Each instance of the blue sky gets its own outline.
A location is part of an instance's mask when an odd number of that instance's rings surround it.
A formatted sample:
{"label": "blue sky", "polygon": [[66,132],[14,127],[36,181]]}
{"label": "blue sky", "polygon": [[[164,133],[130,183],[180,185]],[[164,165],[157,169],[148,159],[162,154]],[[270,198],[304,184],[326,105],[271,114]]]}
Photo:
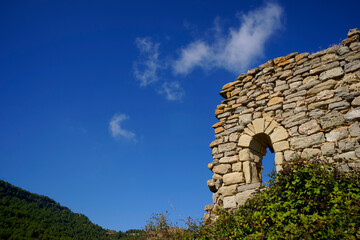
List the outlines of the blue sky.
{"label": "blue sky", "polygon": [[[211,203],[211,194],[205,183],[213,175],[206,167],[212,160],[210,142],[214,140],[213,124],[217,122],[213,112],[222,99],[218,93],[223,85],[235,79],[238,75],[271,59],[294,52],[315,52],[341,42],[350,28],[360,27],[360,1],[206,1],[184,1],[0,1],[0,178],[29,191],[49,196],[74,211],[85,214],[95,223],[108,229],[121,230],[143,227],[151,214],[168,210],[174,220],[180,219],[169,205],[169,200],[184,217],[202,218],[204,206]],[[265,159],[268,166],[272,160]]]}

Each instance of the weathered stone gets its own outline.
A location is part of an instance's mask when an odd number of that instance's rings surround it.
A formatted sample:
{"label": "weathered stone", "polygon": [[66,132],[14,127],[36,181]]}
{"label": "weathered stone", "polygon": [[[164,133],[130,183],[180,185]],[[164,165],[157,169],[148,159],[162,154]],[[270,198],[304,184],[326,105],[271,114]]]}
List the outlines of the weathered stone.
{"label": "weathered stone", "polygon": [[344,72],[342,68],[340,67],[336,67],[338,68],[334,68],[321,73],[319,77],[320,81],[324,81],[328,79],[332,79],[342,77],[344,74]]}
{"label": "weathered stone", "polygon": [[304,67],[297,70],[293,73],[294,76],[305,73],[306,72],[310,70],[311,68],[311,66],[306,66],[308,67]]}
{"label": "weathered stone", "polygon": [[317,155],[321,155],[321,150],[319,149],[305,148],[302,153],[301,156],[303,158],[309,158]]}
{"label": "weathered stone", "polygon": [[253,125],[255,130],[255,134],[264,132],[264,120],[265,122],[264,118],[260,118],[256,119],[253,121]]}
{"label": "weathered stone", "polygon": [[215,181],[212,179],[207,181],[207,185],[210,191],[212,192],[216,192],[217,190]]}
{"label": "weathered stone", "polygon": [[360,96],[358,97],[356,97],[351,103],[352,106],[360,106]]}
{"label": "weathered stone", "polygon": [[315,80],[308,82],[302,85],[297,88],[298,91],[305,90],[313,87],[321,83],[319,82],[321,81]]}
{"label": "weathered stone", "polygon": [[244,125],[246,125],[252,121],[252,114],[243,114],[239,116],[239,124]]}
{"label": "weathered stone", "polygon": [[289,87],[287,84],[283,84],[285,85],[281,85],[274,88],[275,93],[276,92],[280,91],[281,92],[290,88]]}
{"label": "weathered stone", "polygon": [[344,66],[344,69],[346,73],[349,73],[357,70],[360,69],[360,60],[355,60],[357,61],[351,62],[349,63]]}
{"label": "weathered stone", "polygon": [[316,76],[310,76],[306,77],[303,81],[303,84],[305,84],[318,80],[318,75],[314,75]]}
{"label": "weathered stone", "polygon": [[250,189],[252,190],[247,190],[236,194],[236,201],[238,204],[239,205],[243,205],[252,195],[255,191],[255,189]]}
{"label": "weathered stone", "polygon": [[251,168],[250,161],[245,161],[243,164],[243,171],[245,179],[245,181],[247,184],[251,183]]}
{"label": "weathered stone", "polygon": [[287,70],[285,71],[281,74],[279,78],[281,79],[285,79],[290,76],[292,76],[293,72],[292,70]]}
{"label": "weathered stone", "polygon": [[218,139],[217,139],[210,143],[210,148],[213,148],[217,146],[223,142],[223,140],[224,139],[220,138]]}
{"label": "weathered stone", "polygon": [[234,185],[227,186],[223,186],[218,190],[219,194],[223,195],[224,197],[234,195],[237,193],[237,184],[232,184]]}
{"label": "weathered stone", "polygon": [[331,155],[335,153],[335,144],[333,143],[326,143],[322,145],[321,148],[322,155]]}
{"label": "weathered stone", "polygon": [[333,97],[334,96],[334,92],[331,90],[325,90],[320,92],[316,95],[316,99],[319,100],[325,100]]}
{"label": "weathered stone", "polygon": [[282,140],[287,139],[289,135],[286,129],[282,127],[276,127],[278,128],[274,129],[273,133],[270,134],[270,138],[273,144],[274,143],[275,143]]}
{"label": "weathered stone", "polygon": [[355,152],[353,151],[349,152],[348,152],[341,154],[339,154],[339,158],[342,159],[347,159],[349,160],[356,159]]}
{"label": "weathered stone", "polygon": [[275,163],[276,165],[280,165],[283,164],[284,160],[284,157],[282,152],[276,152],[275,155]]}
{"label": "weathered stone", "polygon": [[215,133],[216,134],[217,134],[224,131],[224,128],[223,127],[219,127],[214,129]]}
{"label": "weathered stone", "polygon": [[310,135],[317,132],[321,130],[320,126],[319,125],[316,120],[311,120],[299,126],[299,133],[302,134]]}
{"label": "weathered stone", "polygon": [[309,114],[310,118],[314,119],[318,119],[322,116],[325,115],[325,111],[320,109],[315,109],[309,112]]}
{"label": "weathered stone", "polygon": [[275,97],[271,98],[267,104],[267,106],[272,106],[283,102],[284,101],[283,97]]}
{"label": "weathered stone", "polygon": [[345,120],[348,121],[352,121],[359,120],[360,118],[360,108],[355,108],[357,109],[353,109],[349,111],[345,114]]}
{"label": "weathered stone", "polygon": [[328,81],[321,83],[315,86],[310,89],[309,89],[307,93],[310,95],[316,94],[324,90],[330,89],[334,86],[336,85],[337,81],[333,80],[328,80]]}
{"label": "weathered stone", "polygon": [[342,128],[335,129],[330,132],[326,134],[326,140],[330,142],[340,140],[346,138],[348,135],[347,127],[340,127]]}
{"label": "weathered stone", "polygon": [[341,101],[341,102],[330,103],[328,109],[330,110],[334,109],[339,110],[348,108],[350,105],[349,103],[345,101]]}
{"label": "weathered stone", "polygon": [[219,160],[219,163],[234,163],[238,161],[238,156],[236,155],[234,156],[224,157]]}
{"label": "weathered stone", "polygon": [[275,152],[278,152],[286,150],[290,148],[289,146],[289,142],[287,141],[280,141],[282,142],[277,142],[273,144],[273,148]]}
{"label": "weathered stone", "polygon": [[242,162],[238,162],[233,164],[232,165],[232,171],[235,172],[241,172],[242,170]]}
{"label": "weathered stone", "polygon": [[341,56],[349,52],[350,52],[350,51],[349,47],[345,46],[341,47],[340,47],[337,52],[340,56]]}
{"label": "weathered stone", "polygon": [[246,134],[242,134],[239,139],[238,146],[245,147],[249,147],[250,143],[252,139],[252,137]]}
{"label": "weathered stone", "polygon": [[349,132],[352,137],[359,137],[360,135],[360,127],[358,122],[353,123],[349,128],[348,127]]}
{"label": "weathered stone", "polygon": [[297,153],[295,151],[287,150],[288,151],[284,151],[284,158],[286,161],[290,161],[296,158],[297,157]]}
{"label": "weathered stone", "polygon": [[261,187],[262,184],[260,183],[252,183],[250,184],[242,185],[237,187],[237,191],[240,192],[246,191],[251,189],[255,189]]}
{"label": "weathered stone", "polygon": [[212,170],[214,173],[221,174],[225,174],[229,172],[230,172],[231,168],[231,165],[229,164],[222,164],[214,166]]}
{"label": "weathered stone", "polygon": [[248,148],[244,149],[243,148],[240,152],[239,150],[239,156],[238,154],[239,161],[253,161],[257,162],[263,157],[260,154],[255,152]]}
{"label": "weathered stone", "polygon": [[[327,129],[331,128],[344,124],[345,120],[344,116],[340,113],[336,111],[332,111],[332,112],[327,114],[324,116],[320,118],[320,123],[323,129]],[[359,112],[359,118],[360,116],[360,110]]]}
{"label": "weathered stone", "polygon": [[232,208],[236,208],[236,200],[235,196],[226,196],[228,197],[224,197],[223,204],[224,204],[224,208],[227,209]]}
{"label": "weathered stone", "polygon": [[357,149],[358,143],[356,140],[350,139],[344,139],[339,141],[339,149],[342,151],[348,151],[355,150],[356,147]]}
{"label": "weathered stone", "polygon": [[244,175],[242,172],[231,172],[233,173],[228,173],[223,176],[223,181],[225,186],[227,185],[231,185],[233,184],[245,182]]}
{"label": "weathered stone", "polygon": [[236,143],[226,143],[218,145],[218,149],[219,153],[230,151],[236,149]]}
{"label": "weathered stone", "polygon": [[290,140],[290,145],[295,149],[302,149],[310,147],[316,144],[319,144],[324,142],[325,141],[324,134],[321,132],[308,136],[303,136],[295,137]]}

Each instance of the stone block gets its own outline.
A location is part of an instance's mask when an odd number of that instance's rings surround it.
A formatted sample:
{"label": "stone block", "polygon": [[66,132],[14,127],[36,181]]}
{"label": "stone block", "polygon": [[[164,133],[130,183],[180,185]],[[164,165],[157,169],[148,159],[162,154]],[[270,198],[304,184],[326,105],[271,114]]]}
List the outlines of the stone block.
{"label": "stone block", "polygon": [[238,157],[239,156],[236,155],[232,156],[224,157],[220,158],[219,163],[227,164],[227,163],[231,164],[229,163],[234,163],[238,161]]}
{"label": "stone block", "polygon": [[275,129],[274,130],[270,135],[271,142],[274,144],[275,143],[288,138],[289,136],[289,135],[286,129],[280,126]]}
{"label": "stone block", "polygon": [[349,132],[352,137],[359,137],[360,135],[360,127],[358,122],[353,123],[349,128],[348,127]]}
{"label": "stone block", "polygon": [[288,151],[284,151],[284,157],[285,161],[290,161],[296,158],[297,157],[297,153],[295,151],[287,150]]}
{"label": "stone block", "polygon": [[284,98],[282,97],[274,97],[272,98],[271,98],[267,104],[268,107],[269,105],[269,107],[274,105],[282,103],[284,100]]}
{"label": "stone block", "polygon": [[352,121],[359,120],[360,118],[360,108],[355,108],[357,109],[353,109],[349,111],[345,114],[345,120],[349,122]]}
{"label": "stone block", "polygon": [[283,164],[284,160],[284,157],[282,152],[276,152],[275,155],[275,163],[276,165],[280,165]]}
{"label": "stone block", "polygon": [[245,147],[249,147],[251,140],[252,142],[253,137],[250,136],[246,134],[242,134],[239,139],[238,144],[238,146]]}
{"label": "stone block", "polygon": [[360,96],[355,98],[354,99],[351,103],[352,106],[360,106]]}
{"label": "stone block", "polygon": [[302,134],[310,135],[317,132],[321,130],[320,126],[319,125],[316,120],[311,120],[299,126],[299,133]]}
{"label": "stone block", "polygon": [[[320,123],[323,129],[327,129],[335,127],[341,125],[345,123],[345,119],[343,115],[337,111],[333,111],[320,118]],[[360,116],[360,109],[359,111],[359,118]]]}
{"label": "stone block", "polygon": [[237,184],[232,184],[234,185],[227,186],[223,186],[218,190],[219,194],[223,195],[224,197],[229,196],[235,195],[237,192]]}
{"label": "stone block", "polygon": [[252,161],[257,162],[263,157],[260,154],[255,152],[248,148],[247,148],[239,151],[239,160],[242,161]]}
{"label": "stone block", "polygon": [[225,152],[233,150],[237,149],[236,148],[236,143],[226,143],[218,145],[218,149],[219,153]]}
{"label": "stone block", "polygon": [[245,182],[244,175],[244,173],[242,172],[235,172],[231,173],[228,173],[223,176],[223,182],[225,186],[227,185],[231,185],[233,184]]}
{"label": "stone block", "polygon": [[250,183],[252,184],[248,184],[242,185],[237,187],[237,191],[240,192],[246,191],[249,190],[256,189],[262,186],[262,184],[260,183]]}
{"label": "stone block", "polygon": [[229,172],[230,172],[231,168],[231,165],[229,164],[220,164],[215,166],[214,166],[212,170],[214,173],[221,174],[225,174]]}
{"label": "stone block", "polygon": [[242,162],[240,162],[232,164],[232,171],[235,172],[241,172],[242,170]]}
{"label": "stone block", "polygon": [[239,117],[239,124],[242,125],[246,125],[252,121],[252,114],[241,114]]}
{"label": "stone block", "polygon": [[326,155],[325,156],[329,155],[333,155],[335,152],[335,144],[333,143],[326,143],[322,145],[321,148],[322,155]]}
{"label": "stone block", "polygon": [[333,79],[341,77],[344,75],[344,71],[341,67],[337,67],[332,69],[331,69],[321,73],[319,76],[319,79],[322,81],[324,81],[328,79]]}
{"label": "stone block", "polygon": [[265,133],[268,135],[270,135],[274,129],[278,126],[280,125],[274,120],[273,121],[272,120],[266,129],[265,128]]}
{"label": "stone block", "polygon": [[310,147],[316,144],[319,144],[325,142],[325,138],[323,133],[321,132],[308,136],[303,136],[295,137],[290,140],[290,145],[295,149],[302,149]]}
{"label": "stone block", "polygon": [[250,161],[245,161],[243,164],[243,171],[245,179],[245,182],[248,184],[252,183],[251,182],[251,166]]}
{"label": "stone block", "polygon": [[360,69],[360,60],[356,60],[356,61],[351,62],[345,65],[344,68],[345,72],[348,73],[355,71],[359,69]]}
{"label": "stone block", "polygon": [[225,209],[236,208],[236,200],[235,196],[227,196],[229,197],[224,197],[224,198],[223,202],[224,206]]}
{"label": "stone block", "polygon": [[351,160],[356,159],[355,152],[356,151],[350,151],[352,152],[348,152],[340,154],[339,153],[339,158],[344,159]]}
{"label": "stone block", "polygon": [[334,87],[336,85],[337,81],[331,79],[331,80],[326,81],[315,86],[310,89],[309,89],[307,93],[310,95],[314,95],[324,90],[330,89]]}
{"label": "stone block", "polygon": [[243,205],[253,194],[257,190],[253,189],[249,189],[251,190],[248,190],[241,192],[237,194],[236,194],[235,198],[236,196],[236,201],[238,204],[239,205]]}
{"label": "stone block", "polygon": [[337,129],[335,129],[325,135],[326,136],[326,140],[330,142],[340,140],[345,138],[349,136],[348,135],[347,127],[341,127]]}
{"label": "stone block", "polygon": [[273,144],[273,148],[275,152],[278,152],[286,150],[290,148],[289,146],[289,142],[287,141],[279,141],[281,142],[277,142]]}
{"label": "stone block", "polygon": [[252,123],[254,127],[255,133],[256,134],[265,132],[264,131],[264,125],[265,119],[263,118],[257,118],[259,119],[255,119]]}
{"label": "stone block", "polygon": [[359,145],[357,141],[353,139],[342,139],[344,140],[340,140],[338,144],[339,145],[339,149],[342,151],[347,151],[356,150],[354,149],[358,147],[358,145]]}
{"label": "stone block", "polygon": [[320,156],[322,153],[320,149],[318,149],[306,148],[306,150],[305,148],[301,154],[301,157],[304,158],[308,158],[318,155]]}

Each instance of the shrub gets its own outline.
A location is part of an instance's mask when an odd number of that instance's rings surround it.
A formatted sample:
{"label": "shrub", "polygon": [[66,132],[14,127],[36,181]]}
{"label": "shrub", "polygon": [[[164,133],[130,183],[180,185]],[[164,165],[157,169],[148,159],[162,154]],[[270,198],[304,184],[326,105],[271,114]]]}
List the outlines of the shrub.
{"label": "shrub", "polygon": [[278,174],[274,174],[270,186],[262,191],[232,213],[219,209],[219,216],[215,222],[201,223],[170,235],[162,239],[360,239],[360,172],[341,172],[335,162],[330,164],[316,158],[311,160],[298,159],[285,164],[282,171]]}

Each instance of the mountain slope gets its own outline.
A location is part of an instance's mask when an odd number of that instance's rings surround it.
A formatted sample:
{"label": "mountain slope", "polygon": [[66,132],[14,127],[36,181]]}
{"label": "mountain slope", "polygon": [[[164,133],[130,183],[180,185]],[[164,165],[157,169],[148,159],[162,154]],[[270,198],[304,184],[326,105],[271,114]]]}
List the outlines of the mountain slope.
{"label": "mountain slope", "polygon": [[66,240],[71,239],[130,239],[134,239],[140,236],[129,236],[125,233],[106,230],[97,225],[92,223],[87,217],[81,214],[74,213],[69,209],[61,205],[50,198],[29,192],[14,186],[4,181],[0,180],[0,239],[62,239]]}

